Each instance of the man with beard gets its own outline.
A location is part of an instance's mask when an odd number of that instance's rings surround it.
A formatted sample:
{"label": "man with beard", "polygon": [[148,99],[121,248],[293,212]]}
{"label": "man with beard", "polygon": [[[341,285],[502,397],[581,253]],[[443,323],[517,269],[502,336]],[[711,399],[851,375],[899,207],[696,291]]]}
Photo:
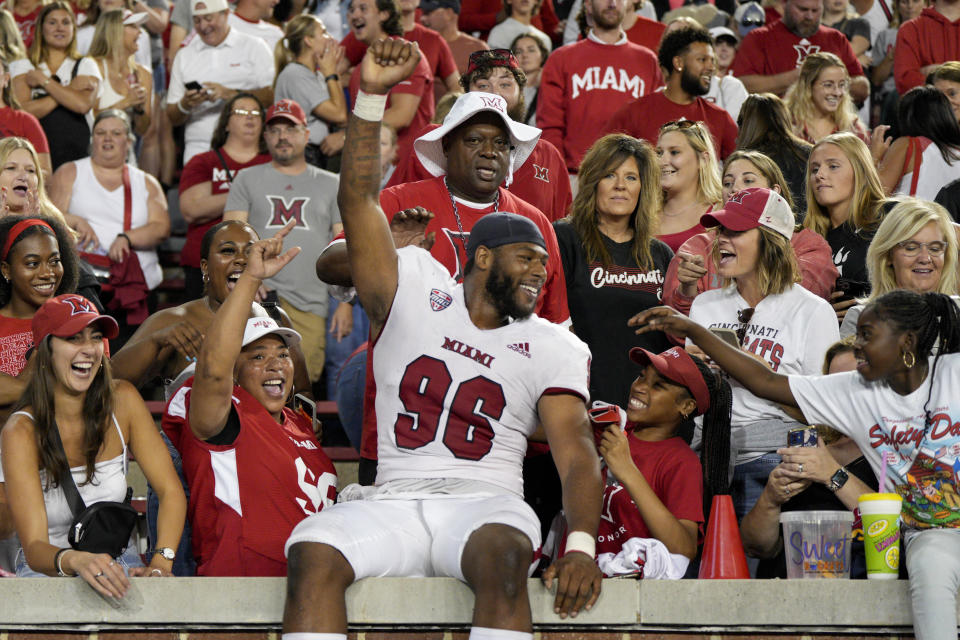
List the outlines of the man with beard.
{"label": "man with beard", "polygon": [[[499,185],[512,177],[514,167],[522,165],[534,148],[539,135],[538,129],[513,121],[507,113],[507,102],[500,96],[479,92],[470,92],[459,97],[441,126],[419,137],[414,144],[419,160],[435,178],[390,187],[380,193],[380,206],[389,221],[397,214],[419,207],[434,214],[424,229],[424,235],[435,239],[429,251],[457,281],[462,279],[467,258],[467,245],[473,225],[488,213],[510,211],[532,220],[543,234],[548,255],[546,281],[536,309],[539,316],[556,323],[569,322],[565,284],[555,232],[544,214]],[[364,421],[361,446],[360,477],[363,483],[373,482],[377,458],[377,409],[374,402],[377,390],[371,362],[368,358],[366,369]],[[325,249],[316,265],[317,277],[329,284],[352,286],[345,244],[341,241]]]}
{"label": "man with beard", "polygon": [[304,110],[295,101],[284,99],[271,106],[266,113],[264,136],[272,162],[241,170],[236,176],[229,193],[223,219],[247,222],[262,237],[269,237],[293,219],[297,222],[288,235],[291,242],[302,247],[304,255],[264,283],[265,287],[276,291],[281,305],[290,317],[291,324],[302,336],[301,345],[311,383],[316,383],[320,378],[324,366],[327,305],[328,296],[325,284],[316,282],[313,265],[322,250],[342,227],[335,195],[338,183],[338,176],[307,164],[304,153],[309,136]]}
{"label": "man with beard", "polygon": [[660,127],[666,122],[684,120],[704,122],[710,131],[720,156],[724,158],[736,149],[737,125],[726,111],[703,98],[709,91],[716,68],[712,36],[705,28],[685,25],[669,31],[662,40],[658,55],[659,64],[667,75],[665,90],[649,94],[621,108],[602,129],[606,133],[620,132],[645,140],[656,146]]}
{"label": "man with beard", "polygon": [[846,36],[841,31],[821,25],[822,0],[785,0],[782,20],[753,30],[744,37],[733,64],[733,73],[742,80],[748,91],[752,93],[770,92],[783,96],[787,90],[799,77],[799,69],[807,55],[820,51],[834,53],[843,60],[850,77],[850,95],[857,103],[861,103],[868,97],[870,87],[862,68]]}
{"label": "man with beard", "polygon": [[[362,90],[348,124],[339,197],[343,209],[351,268],[360,299],[370,318],[375,372],[381,383],[376,400],[385,435],[379,442],[381,464],[376,487],[345,487],[340,503],[304,520],[294,530],[286,545],[289,566],[283,640],[347,640],[346,588],[355,581],[370,576],[448,576],[468,583],[476,597],[470,637],[474,640],[532,640],[532,623],[527,591],[527,572],[541,541],[536,515],[522,500],[521,465],[527,439],[541,422],[561,475],[567,526],[566,553],[543,574],[547,587],[558,578],[554,612],[565,618],[596,602],[602,582],[593,559],[602,488],[598,461],[585,409],[589,349],[571,333],[532,314],[547,278],[548,250],[540,228],[527,218],[508,213],[491,213],[478,220],[464,246],[468,260],[462,284],[450,277],[449,269],[415,246],[396,250],[379,201],[379,132],[386,92],[412,71],[418,52],[408,43],[395,40],[373,43],[361,64]],[[470,149],[506,158],[511,138],[494,111],[482,111],[446,147],[450,169],[470,161]],[[486,180],[484,165],[476,168]]]}
{"label": "man with beard", "polygon": [[[515,167],[512,182],[506,185],[511,193],[535,206],[552,221],[565,217],[572,200],[572,196],[563,158],[555,146],[541,137],[530,155],[520,167]],[[513,54],[505,50],[477,50],[470,55],[468,67],[460,79],[463,90],[468,92],[477,91],[499,95],[506,101],[508,115],[515,121],[522,122],[525,109],[523,93],[526,77]],[[387,186],[431,178],[437,175],[428,171],[415,153],[401,158]],[[430,124],[419,134],[422,135],[441,126],[436,124]]]}
{"label": "man with beard", "polygon": [[628,41],[621,25],[628,0],[584,0],[584,8],[593,17],[594,25],[584,40],[560,48],[548,58],[542,70],[537,109],[537,125],[543,129],[543,136],[562,151],[569,174],[576,174],[582,157],[598,137],[598,130],[620,107],[652,92],[662,84],[661,72],[654,53],[645,47]]}

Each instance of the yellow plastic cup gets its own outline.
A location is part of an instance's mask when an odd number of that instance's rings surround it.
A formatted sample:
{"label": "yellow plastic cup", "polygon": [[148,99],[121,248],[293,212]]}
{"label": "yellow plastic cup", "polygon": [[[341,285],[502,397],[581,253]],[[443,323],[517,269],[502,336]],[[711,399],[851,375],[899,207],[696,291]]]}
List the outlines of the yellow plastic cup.
{"label": "yellow plastic cup", "polygon": [[900,542],[900,515],[902,504],[902,497],[893,493],[869,493],[860,496],[858,502],[863,525],[865,550],[868,579],[887,580],[894,580],[898,578],[899,572]]}

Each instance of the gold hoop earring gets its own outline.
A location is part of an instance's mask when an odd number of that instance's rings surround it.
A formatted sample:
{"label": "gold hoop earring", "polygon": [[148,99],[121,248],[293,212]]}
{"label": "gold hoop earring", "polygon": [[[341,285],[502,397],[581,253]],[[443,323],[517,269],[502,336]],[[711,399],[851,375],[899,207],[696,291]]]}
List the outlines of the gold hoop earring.
{"label": "gold hoop earring", "polygon": [[902,352],[902,360],[904,364],[907,369],[911,369],[915,364],[916,358],[913,352]]}

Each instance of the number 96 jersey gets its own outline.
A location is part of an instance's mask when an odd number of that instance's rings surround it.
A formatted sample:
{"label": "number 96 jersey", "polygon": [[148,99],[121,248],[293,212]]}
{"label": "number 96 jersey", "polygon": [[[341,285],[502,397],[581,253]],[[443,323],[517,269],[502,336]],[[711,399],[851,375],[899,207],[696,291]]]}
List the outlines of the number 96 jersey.
{"label": "number 96 jersey", "polygon": [[373,369],[377,385],[376,412],[378,419],[378,484],[399,479],[432,478],[458,478],[490,482],[522,497],[522,463],[528,439],[538,424],[537,403],[543,395],[569,394],[588,399],[589,348],[566,328],[532,315],[493,330],[482,330],[472,323],[464,299],[463,286],[451,278],[447,270],[424,250],[409,246],[398,251],[398,288],[382,332],[372,347]]}

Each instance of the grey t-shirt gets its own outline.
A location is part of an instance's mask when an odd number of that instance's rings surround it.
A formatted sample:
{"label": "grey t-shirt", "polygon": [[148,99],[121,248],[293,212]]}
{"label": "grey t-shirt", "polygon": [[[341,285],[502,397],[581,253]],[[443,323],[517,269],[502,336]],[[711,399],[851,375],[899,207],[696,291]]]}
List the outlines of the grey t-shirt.
{"label": "grey t-shirt", "polygon": [[307,114],[307,125],[310,131],[310,143],[319,145],[329,133],[329,128],[326,122],[313,114],[313,110],[320,104],[330,98],[330,94],[323,77],[298,63],[294,62],[286,65],[277,77],[274,92],[274,100],[291,99],[297,102]]}
{"label": "grey t-shirt", "polygon": [[298,222],[285,240],[285,247],[299,246],[303,249],[296,258],[266,284],[298,309],[323,317],[327,314],[328,287],[316,277],[315,266],[316,260],[332,238],[332,226],[341,222],[337,201],[339,179],[337,175],[309,165],[300,175],[288,175],[278,172],[271,162],[241,170],[237,175],[230,189],[225,211],[248,211],[248,221],[263,238],[270,237],[293,217]]}

